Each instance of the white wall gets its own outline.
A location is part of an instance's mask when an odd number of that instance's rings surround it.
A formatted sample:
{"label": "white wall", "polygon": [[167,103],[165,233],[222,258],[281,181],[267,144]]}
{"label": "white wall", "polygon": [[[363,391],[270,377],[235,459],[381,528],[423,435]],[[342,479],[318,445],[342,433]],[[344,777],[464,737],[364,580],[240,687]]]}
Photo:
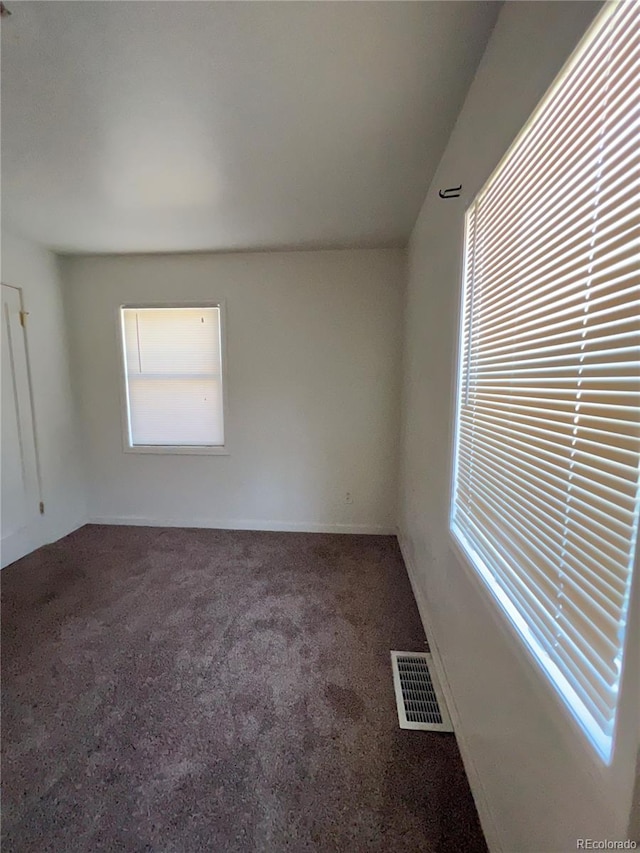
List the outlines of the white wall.
{"label": "white wall", "polygon": [[23,290],[24,309],[29,312],[26,331],[28,356],[30,364],[36,435],[39,457],[45,514],[36,518],[29,531],[27,552],[63,536],[84,522],[86,513],[82,459],[75,402],[71,389],[67,337],[58,262],[52,253],[23,238],[2,230],[2,282]]}
{"label": "white wall", "polygon": [[[65,258],[64,263],[76,387],[81,405],[87,460],[90,519],[106,522],[135,523],[314,531],[387,532],[395,531],[402,305],[406,253],[400,250],[345,251]],[[170,456],[124,453],[122,449],[120,344],[117,317],[121,303],[214,300],[226,300],[227,374],[227,405],[225,428],[230,456]],[[344,501],[347,490],[354,497],[351,506]]]}
{"label": "white wall", "polygon": [[[505,4],[425,202],[411,240],[406,301],[400,515],[401,541],[424,619],[444,665],[458,723],[458,736],[490,846],[510,853],[575,850],[577,837],[624,839],[628,832],[638,731],[638,583],[629,638],[619,742],[611,768],[599,767],[582,735],[576,732],[565,711],[500,617],[488,595],[453,550],[448,530],[455,369],[464,211],[497,164],[600,8],[599,4],[575,2],[522,2]],[[438,189],[463,184],[463,197],[456,201],[438,199]]]}

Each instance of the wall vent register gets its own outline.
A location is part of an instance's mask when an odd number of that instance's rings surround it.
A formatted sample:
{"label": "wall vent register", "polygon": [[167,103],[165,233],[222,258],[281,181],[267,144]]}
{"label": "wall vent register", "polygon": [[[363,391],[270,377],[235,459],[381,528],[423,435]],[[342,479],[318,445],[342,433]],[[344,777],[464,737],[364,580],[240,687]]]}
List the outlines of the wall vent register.
{"label": "wall vent register", "polygon": [[392,651],[391,656],[394,685],[399,725],[403,729],[452,732],[453,729],[440,686],[433,671],[432,656],[428,653],[421,653]]}

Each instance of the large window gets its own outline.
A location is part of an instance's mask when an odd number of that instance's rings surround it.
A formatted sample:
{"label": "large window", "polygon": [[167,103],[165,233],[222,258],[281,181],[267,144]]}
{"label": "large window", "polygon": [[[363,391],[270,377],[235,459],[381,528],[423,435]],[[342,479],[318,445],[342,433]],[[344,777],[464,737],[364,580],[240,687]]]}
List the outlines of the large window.
{"label": "large window", "polygon": [[220,452],[224,449],[221,324],[220,306],[186,307],[156,307],[126,306],[121,309],[127,409],[126,428],[127,445],[130,449],[177,452]]}
{"label": "large window", "polygon": [[640,2],[608,6],[467,212],[453,492],[451,527],[457,541],[603,760],[611,760],[638,520],[640,333]]}

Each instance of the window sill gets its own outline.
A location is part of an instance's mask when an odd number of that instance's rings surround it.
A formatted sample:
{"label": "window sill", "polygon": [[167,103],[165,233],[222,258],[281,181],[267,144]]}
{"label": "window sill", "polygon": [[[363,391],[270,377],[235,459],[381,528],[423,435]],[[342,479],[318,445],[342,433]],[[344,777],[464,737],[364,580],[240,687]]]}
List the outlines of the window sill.
{"label": "window sill", "polygon": [[[449,527],[449,540],[452,553],[484,603],[494,624],[501,634],[511,652],[522,668],[522,672],[552,719],[563,741],[584,772],[597,780],[604,790],[611,790],[612,766],[616,759],[616,743],[615,739],[608,761],[604,760],[592,743],[574,713],[551,680],[507,610],[497,596],[452,528]],[[616,800],[610,800],[610,808],[615,808]]]}
{"label": "window sill", "polygon": [[141,445],[139,446],[124,446],[124,453],[154,454],[157,455],[219,455],[226,456],[230,455],[229,449],[224,446],[172,446]]}

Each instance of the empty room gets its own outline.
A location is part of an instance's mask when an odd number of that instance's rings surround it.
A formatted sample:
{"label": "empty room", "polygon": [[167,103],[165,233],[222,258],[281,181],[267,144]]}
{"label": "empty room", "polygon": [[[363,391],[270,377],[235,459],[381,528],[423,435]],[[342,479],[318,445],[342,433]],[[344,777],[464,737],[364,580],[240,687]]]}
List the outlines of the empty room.
{"label": "empty room", "polygon": [[9,853],[485,853],[555,853],[640,847],[640,574],[637,543],[640,506],[640,2],[580,0],[309,0],[9,0],[1,5],[1,622],[2,848]]}

